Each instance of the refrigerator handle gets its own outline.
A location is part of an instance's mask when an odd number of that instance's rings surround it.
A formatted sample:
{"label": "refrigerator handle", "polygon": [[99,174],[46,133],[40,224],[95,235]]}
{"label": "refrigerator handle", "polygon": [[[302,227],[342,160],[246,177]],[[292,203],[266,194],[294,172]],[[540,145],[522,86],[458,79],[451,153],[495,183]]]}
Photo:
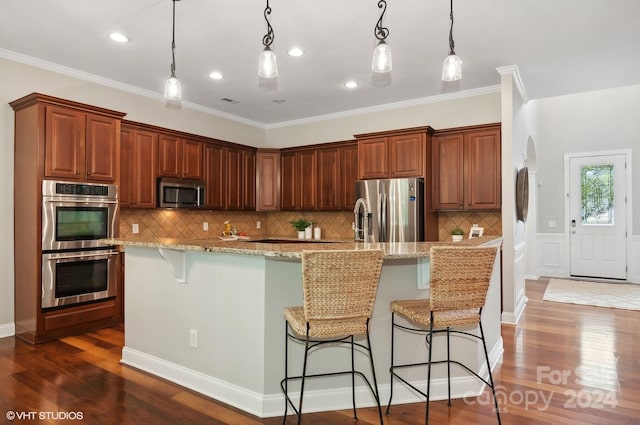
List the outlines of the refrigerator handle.
{"label": "refrigerator handle", "polygon": [[387,218],[387,203],[386,194],[380,194],[379,199],[380,197],[380,213],[379,217],[381,217],[380,223],[378,231],[379,231],[379,242],[386,242]]}

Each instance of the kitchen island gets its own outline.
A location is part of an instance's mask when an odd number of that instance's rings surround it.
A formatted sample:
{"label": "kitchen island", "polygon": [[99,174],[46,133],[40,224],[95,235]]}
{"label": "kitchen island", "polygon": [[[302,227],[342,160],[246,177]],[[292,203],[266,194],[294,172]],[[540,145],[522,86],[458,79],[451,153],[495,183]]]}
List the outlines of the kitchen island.
{"label": "kitchen island", "polygon": [[[261,417],[282,415],[285,403],[279,385],[284,375],[284,307],[302,305],[302,279],[300,257],[303,249],[384,249],[385,255],[371,326],[371,338],[381,398],[385,403],[389,393],[390,319],[389,301],[396,299],[424,298],[428,295],[429,249],[435,242],[402,243],[308,242],[283,241],[279,243],[238,241],[157,239],[105,239],[108,244],[123,245],[125,253],[125,344],[122,355],[122,363],[146,371]],[[304,412],[350,408],[350,379],[335,378],[310,380],[305,390]],[[483,322],[492,365],[498,361],[502,353],[502,339],[500,333],[500,268],[498,259],[495,264],[487,303],[483,311]],[[478,371],[487,373],[481,346],[470,340],[452,340],[452,353]],[[313,372],[349,366],[348,350],[317,350],[309,365]],[[396,341],[398,360],[425,360],[426,356],[424,338],[414,338]],[[452,396],[457,397],[479,393],[481,386],[476,380],[456,370],[452,370]],[[446,398],[446,370],[435,369],[432,387],[433,399]],[[394,386],[394,403],[416,402],[421,399],[401,385]],[[365,385],[357,381],[358,406],[373,405],[374,401]],[[455,245],[500,245],[501,238],[483,237],[460,242]],[[294,345],[290,353],[290,370],[301,369],[302,348]],[[367,371],[367,357],[357,356],[357,368]],[[425,374],[417,370],[410,380],[424,384]],[[445,351],[435,350],[435,355],[443,355]]]}

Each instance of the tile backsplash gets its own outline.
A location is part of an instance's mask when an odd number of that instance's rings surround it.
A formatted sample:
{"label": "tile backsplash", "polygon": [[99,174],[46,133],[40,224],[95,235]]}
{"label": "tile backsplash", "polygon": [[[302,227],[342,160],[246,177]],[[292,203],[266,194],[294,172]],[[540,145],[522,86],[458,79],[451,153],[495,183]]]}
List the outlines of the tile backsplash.
{"label": "tile backsplash", "polygon": [[[269,237],[296,237],[297,233],[290,222],[301,217],[313,222],[314,227],[320,226],[323,239],[342,239],[351,240],[353,236],[352,226],[353,218],[353,211],[329,212],[288,212],[220,211],[156,209],[134,209],[122,208],[120,215],[120,238],[143,237],[163,237],[193,239],[205,239],[218,237],[224,228],[224,221],[228,220],[232,226],[254,238]],[[501,216],[499,212],[440,212],[438,219],[440,241],[450,240],[450,231],[456,227],[461,227],[467,236],[472,223],[483,227],[485,235],[501,235]],[[139,234],[133,234],[133,224],[138,224]],[[204,222],[208,223],[208,231],[203,229]],[[257,228],[256,222],[260,222],[260,229]]]}

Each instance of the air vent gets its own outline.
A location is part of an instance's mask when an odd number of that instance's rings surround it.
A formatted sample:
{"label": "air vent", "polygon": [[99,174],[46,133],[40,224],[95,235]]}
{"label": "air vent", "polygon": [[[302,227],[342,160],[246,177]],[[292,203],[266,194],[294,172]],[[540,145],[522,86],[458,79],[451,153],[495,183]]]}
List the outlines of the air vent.
{"label": "air vent", "polygon": [[238,101],[227,97],[223,97],[219,99],[230,104],[235,104],[239,103]]}

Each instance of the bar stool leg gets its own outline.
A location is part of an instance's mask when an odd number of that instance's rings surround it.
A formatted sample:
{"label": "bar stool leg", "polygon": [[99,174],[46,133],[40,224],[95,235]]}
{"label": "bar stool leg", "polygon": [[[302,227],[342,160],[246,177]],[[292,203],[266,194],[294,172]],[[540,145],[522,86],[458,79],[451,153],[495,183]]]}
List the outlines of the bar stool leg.
{"label": "bar stool leg", "polygon": [[432,359],[433,333],[433,322],[434,318],[433,316],[433,312],[431,312],[431,316],[430,321],[428,337],[429,348],[428,357],[428,372],[427,379],[426,402],[425,425],[428,425],[429,416],[430,394],[430,390]]}
{"label": "bar stool leg", "polygon": [[288,333],[288,323],[289,322],[285,321],[285,377],[284,381],[285,403],[285,408],[282,425],[285,425],[286,422],[289,403],[288,394],[288,344],[289,340]]}
{"label": "bar stool leg", "polygon": [[380,402],[380,398],[375,369],[372,351],[371,346],[369,332],[367,328],[366,336],[367,340],[367,348],[369,352],[369,355],[373,379],[373,383],[374,395],[377,405],[379,415],[380,425],[384,425],[383,424],[382,412]]}
{"label": "bar stool leg", "polygon": [[351,358],[351,370],[352,392],[352,398],[353,420],[356,421],[358,420],[357,416],[355,400],[355,358],[354,339],[353,335],[350,336]]}
{"label": "bar stool leg", "polygon": [[307,332],[305,340],[305,350],[303,364],[302,376],[301,380],[300,397],[298,411],[297,424],[300,425],[302,416],[302,408],[304,388],[306,375],[307,360],[308,356],[309,348],[309,330],[307,325]]}
{"label": "bar stool leg", "polygon": [[489,376],[490,384],[494,400],[494,404],[497,416],[498,424],[501,425],[501,420],[500,413],[496,396],[495,386],[492,375],[491,366],[489,362],[488,350],[487,350],[482,323],[480,320],[479,327],[485,356],[485,360],[487,365]]}
{"label": "bar stool leg", "polygon": [[385,413],[385,415],[390,415],[390,407],[393,395],[393,382],[394,374],[393,376],[394,364],[394,341],[395,319],[395,314],[393,311],[391,314],[391,352],[390,361],[391,365],[390,370],[390,394],[389,399]]}
{"label": "bar stool leg", "polygon": [[451,382],[450,384],[451,377],[451,373],[450,368],[451,370],[450,349],[450,327],[447,327],[446,331],[447,341],[447,365],[448,387],[448,406],[451,406]]}

